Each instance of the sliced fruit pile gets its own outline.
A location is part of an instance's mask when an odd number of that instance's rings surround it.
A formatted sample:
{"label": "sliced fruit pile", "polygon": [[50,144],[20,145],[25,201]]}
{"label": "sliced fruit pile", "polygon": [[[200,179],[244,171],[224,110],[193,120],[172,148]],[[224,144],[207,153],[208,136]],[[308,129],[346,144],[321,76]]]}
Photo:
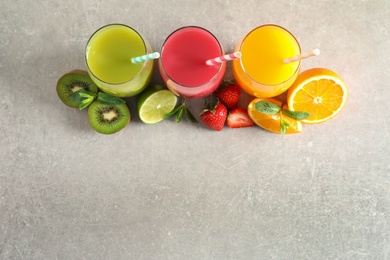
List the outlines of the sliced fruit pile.
{"label": "sliced fruit pile", "polygon": [[312,68],[301,73],[293,84],[288,90],[287,95],[287,99],[288,109],[285,104],[282,109],[282,102],[275,99],[255,99],[249,104],[248,109],[249,115],[256,124],[263,128],[272,132],[284,134],[293,133],[297,133],[302,131],[302,123],[312,124],[316,124],[325,122],[339,114],[345,105],[348,94],[347,88],[341,77],[331,70],[323,68]]}
{"label": "sliced fruit pile", "polygon": [[[264,99],[256,98],[249,104],[248,109],[248,113],[251,119],[259,126],[266,130],[276,133],[285,134],[298,133],[302,131],[302,124],[298,120],[309,115],[303,112],[295,114],[288,110],[282,108],[282,102],[273,98]],[[298,116],[302,114],[301,118]]]}
{"label": "sliced fruit pile", "polygon": [[[88,120],[92,128],[99,133],[106,134],[112,134],[121,130],[127,126],[130,121],[130,112],[125,101],[121,98],[110,95],[99,90],[95,83],[91,79],[86,71],[80,70],[74,70],[65,74],[58,80],[56,88],[59,98],[65,105],[82,110],[88,107]],[[159,85],[151,85],[141,93],[138,99],[138,109],[140,120],[146,124],[153,124],[162,120],[175,108],[177,101],[177,97],[170,91]]]}
{"label": "sliced fruit pile", "polygon": [[215,97],[219,100],[216,102],[207,104],[201,113],[200,118],[203,123],[210,128],[217,131],[221,131],[226,123],[230,128],[236,128],[249,127],[254,125],[254,123],[248,114],[247,110],[238,107],[239,99],[241,95],[241,90],[240,85],[236,84],[234,80],[224,81],[221,85],[215,92]]}
{"label": "sliced fruit pile", "polygon": [[[204,125],[216,131],[221,131],[225,125],[232,128],[250,127],[256,125],[271,132],[282,134],[298,133],[302,131],[302,123],[316,124],[325,122],[339,114],[345,105],[348,94],[347,87],[341,78],[333,71],[323,68],[314,68],[301,73],[287,92],[287,104],[283,105],[281,101],[274,98],[263,99],[259,98],[253,99],[246,109],[238,107],[241,94],[241,87],[234,81],[224,81],[221,85],[210,97],[211,102],[215,97],[217,101],[206,104],[199,116]],[[124,100],[100,91],[96,85],[91,79],[86,71],[80,70],[74,70],[65,74],[58,80],[56,88],[58,96],[65,105],[82,110],[88,107],[88,119],[92,129],[103,134],[113,134],[125,128],[130,121],[130,112]],[[181,104],[177,106],[178,97],[165,87],[158,85],[151,85],[138,96],[138,112],[140,120],[146,124],[154,124],[176,115],[176,122],[181,122],[183,114],[190,122],[196,122],[195,118],[187,108],[184,100]]]}
{"label": "sliced fruit pile", "polygon": [[81,110],[88,107],[88,120],[92,128],[96,131],[103,134],[112,134],[117,132],[124,128],[130,121],[130,112],[123,99],[111,96],[103,92],[98,92],[98,88],[88,75],[86,71],[78,70],[74,70],[64,75],[58,80],[56,88],[58,96],[65,105],[75,108],[79,108]]}
{"label": "sliced fruit pile", "polygon": [[207,106],[200,115],[200,118],[204,124],[215,130],[221,131],[225,122],[230,127],[234,128],[251,126],[255,124],[266,130],[283,135],[285,134],[298,133],[302,131],[302,123],[315,124],[322,123],[338,115],[345,105],[348,95],[347,87],[341,78],[334,72],[328,69],[322,68],[314,68],[303,72],[299,75],[294,83],[289,89],[287,95],[287,104],[283,105],[281,101],[274,98],[270,98],[266,99],[256,98],[250,102],[246,111],[237,107],[240,94],[240,87],[233,82],[224,82],[215,94],[219,101],[215,104]]}

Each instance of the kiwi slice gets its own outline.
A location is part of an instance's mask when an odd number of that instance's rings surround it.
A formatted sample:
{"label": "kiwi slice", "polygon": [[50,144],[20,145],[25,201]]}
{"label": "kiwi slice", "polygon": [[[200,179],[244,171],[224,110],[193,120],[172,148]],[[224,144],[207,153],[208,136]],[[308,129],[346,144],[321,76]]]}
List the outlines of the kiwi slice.
{"label": "kiwi slice", "polygon": [[117,132],[124,128],[130,121],[130,111],[125,103],[121,104],[110,104],[96,100],[88,107],[88,116],[89,122],[92,128],[96,131],[103,134],[112,134]]}
{"label": "kiwi slice", "polygon": [[64,104],[70,107],[78,108],[81,102],[81,97],[76,93],[80,90],[83,89],[90,92],[94,93],[98,93],[98,88],[89,76],[87,72],[82,70],[75,70],[65,74],[58,80],[56,88],[58,96]]}

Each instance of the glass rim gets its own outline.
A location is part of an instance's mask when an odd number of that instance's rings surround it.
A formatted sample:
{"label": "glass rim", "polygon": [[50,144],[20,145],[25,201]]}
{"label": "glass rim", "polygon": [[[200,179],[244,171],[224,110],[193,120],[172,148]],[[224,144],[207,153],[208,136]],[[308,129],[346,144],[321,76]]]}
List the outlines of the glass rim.
{"label": "glass rim", "polygon": [[137,34],[140,38],[143,44],[144,50],[145,55],[147,51],[146,41],[138,31],[131,27],[125,24],[117,23],[112,23],[103,26],[97,29],[89,38],[86,45],[85,50],[85,60],[87,67],[88,71],[98,80],[108,85],[114,85],[116,86],[131,82],[132,81],[136,79],[141,73],[149,60],[144,62],[143,61],[143,65],[136,75],[130,79],[129,80],[118,83],[111,83],[101,79],[95,75],[95,74],[91,69],[88,63],[87,52],[90,42],[95,35],[103,29],[107,27],[116,26],[120,26],[125,27],[131,30]]}
{"label": "glass rim", "polygon": [[[259,29],[263,27],[277,27],[283,30],[293,37],[299,49],[299,53],[301,53],[301,48],[299,43],[295,36],[288,30],[285,28],[279,25],[273,24],[265,24],[256,27],[246,34],[244,38],[242,40],[239,49],[240,53],[242,51],[242,47],[245,41],[250,34]],[[246,76],[247,76],[253,81],[259,84],[267,86],[277,86],[282,85],[287,82],[292,78],[293,78],[296,73],[299,72],[301,65],[301,60],[297,61],[299,62],[297,67],[292,75],[285,80],[279,83],[275,84],[270,84],[262,83],[250,76],[243,65],[243,58],[239,59],[240,65],[242,69]]]}
{"label": "glass rim", "polygon": [[223,55],[223,49],[221,44],[215,35],[208,30],[202,27],[193,25],[187,25],[189,26],[184,26],[177,29],[170,33],[164,41],[161,48],[159,62],[160,62],[165,74],[168,76],[171,81],[178,85],[185,87],[191,88],[195,88],[203,86],[210,83],[211,82],[217,78],[218,74],[222,71],[223,66],[222,62],[219,66],[219,68],[217,72],[207,81],[199,85],[188,85],[180,83],[175,80],[169,75],[164,67],[163,58],[162,60],[165,45],[166,43],[172,35],[178,31],[190,28],[193,28],[200,29],[208,33],[214,38],[218,45],[220,50],[221,55]]}

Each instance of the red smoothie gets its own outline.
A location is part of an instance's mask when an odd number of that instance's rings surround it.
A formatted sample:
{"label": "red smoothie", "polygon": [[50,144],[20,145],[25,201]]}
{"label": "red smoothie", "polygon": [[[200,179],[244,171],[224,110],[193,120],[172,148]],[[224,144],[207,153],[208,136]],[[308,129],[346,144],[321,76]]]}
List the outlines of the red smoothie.
{"label": "red smoothie", "polygon": [[199,27],[184,27],[175,31],[168,37],[163,45],[159,62],[160,73],[167,86],[174,92],[184,97],[192,98],[203,97],[209,95],[218,87],[222,80],[226,69],[226,64],[224,63],[212,66],[206,64],[207,60],[223,55],[223,51],[219,42],[209,31]]}

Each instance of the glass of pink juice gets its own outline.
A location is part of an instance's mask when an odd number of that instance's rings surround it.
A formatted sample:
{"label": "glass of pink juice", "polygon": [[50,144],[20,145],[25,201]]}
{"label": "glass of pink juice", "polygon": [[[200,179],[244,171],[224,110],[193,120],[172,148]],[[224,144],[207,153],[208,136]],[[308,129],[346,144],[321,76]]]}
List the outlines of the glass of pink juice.
{"label": "glass of pink juice", "polygon": [[159,70],[161,76],[167,86],[172,92],[185,98],[199,98],[207,96],[216,90],[222,81],[226,70],[226,66],[225,62],[211,66],[207,65],[206,61],[223,55],[223,50],[217,38],[207,30],[203,28],[195,26],[186,26],[178,29],[169,35],[163,44],[160,54],[162,54],[158,62]]}

